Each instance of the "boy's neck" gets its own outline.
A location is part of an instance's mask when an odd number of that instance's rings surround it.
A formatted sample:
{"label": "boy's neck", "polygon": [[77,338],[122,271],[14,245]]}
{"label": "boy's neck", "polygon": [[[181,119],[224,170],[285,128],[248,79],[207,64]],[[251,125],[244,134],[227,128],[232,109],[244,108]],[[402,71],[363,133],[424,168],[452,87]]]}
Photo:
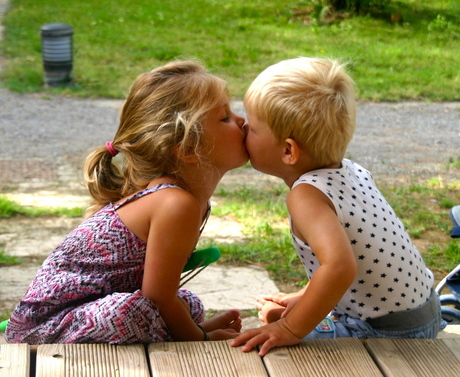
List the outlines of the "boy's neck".
{"label": "boy's neck", "polygon": [[303,175],[307,173],[315,170],[326,169],[338,169],[342,167],[342,161],[335,163],[326,166],[315,164],[310,162],[300,163],[292,167],[291,171],[284,177],[280,177],[290,189],[298,179]]}

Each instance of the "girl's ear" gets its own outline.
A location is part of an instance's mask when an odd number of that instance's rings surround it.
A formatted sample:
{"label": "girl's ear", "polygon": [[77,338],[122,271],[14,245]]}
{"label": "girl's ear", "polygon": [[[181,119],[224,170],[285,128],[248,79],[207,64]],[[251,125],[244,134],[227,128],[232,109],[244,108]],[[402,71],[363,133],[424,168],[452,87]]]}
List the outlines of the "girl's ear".
{"label": "girl's ear", "polygon": [[289,139],[285,139],[284,143],[282,159],[282,162],[287,165],[293,165],[297,163],[299,159],[300,153],[300,149],[298,145],[294,139],[288,138]]}
{"label": "girl's ear", "polygon": [[191,163],[189,164],[198,163],[199,161],[199,157],[194,153],[187,154],[187,152],[181,149],[180,145],[176,145],[173,150],[174,153],[179,160],[185,163]]}

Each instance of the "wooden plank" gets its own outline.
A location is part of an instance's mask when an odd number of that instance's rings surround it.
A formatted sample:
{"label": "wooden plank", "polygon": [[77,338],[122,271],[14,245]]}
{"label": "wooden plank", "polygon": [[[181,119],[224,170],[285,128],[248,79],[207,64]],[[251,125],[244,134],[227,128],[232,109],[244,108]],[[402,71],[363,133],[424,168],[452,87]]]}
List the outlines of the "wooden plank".
{"label": "wooden plank", "polygon": [[146,348],[144,344],[132,344],[134,345],[117,346],[118,365],[120,370],[119,377],[150,377]]}
{"label": "wooden plank", "polygon": [[449,347],[444,341],[446,339],[370,339],[366,341],[366,347],[376,363],[387,377],[399,376],[410,377],[458,377],[460,372],[460,361]]}
{"label": "wooden plank", "polygon": [[0,344],[0,377],[29,377],[30,373],[30,348],[28,344]]}
{"label": "wooden plank", "polygon": [[443,341],[450,349],[459,360],[460,360],[460,338],[444,338]]}
{"label": "wooden plank", "polygon": [[235,348],[230,346],[228,341],[209,341],[207,342],[176,342],[156,343],[150,344],[148,350],[152,375],[152,377],[175,377],[179,376],[214,377],[245,377],[265,377],[267,376],[263,363],[255,350],[247,353],[243,353],[240,348]]}
{"label": "wooden plank", "polygon": [[140,344],[121,346],[117,346],[106,344],[47,344],[39,346],[37,351],[36,372],[36,377],[116,377],[149,377],[148,363],[147,362],[144,345]]}
{"label": "wooden plank", "polygon": [[364,376],[362,377],[383,376],[374,363],[360,340],[353,338],[339,338],[337,339],[314,339],[302,341],[299,345],[288,347],[282,347],[271,350],[264,358],[264,362],[270,377],[283,377],[288,376],[292,377],[303,376],[353,377]]}

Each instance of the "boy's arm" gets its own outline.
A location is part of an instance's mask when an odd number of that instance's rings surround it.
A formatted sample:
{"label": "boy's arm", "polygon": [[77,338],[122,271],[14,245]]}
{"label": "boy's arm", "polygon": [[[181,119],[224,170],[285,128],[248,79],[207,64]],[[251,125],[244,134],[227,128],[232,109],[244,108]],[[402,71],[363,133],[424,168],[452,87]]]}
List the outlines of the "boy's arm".
{"label": "boy's arm", "polygon": [[292,220],[294,233],[301,239],[308,243],[317,257],[320,265],[307,286],[304,293],[293,309],[288,314],[285,318],[258,329],[249,330],[240,335],[232,343],[233,347],[247,342],[242,351],[248,351],[257,345],[262,344],[259,355],[264,356],[271,347],[296,344],[314,328],[335,306],[355,279],[357,271],[356,261],[348,238],[341,224],[329,199],[317,189],[310,185],[302,184],[293,189],[288,197],[288,207]]}

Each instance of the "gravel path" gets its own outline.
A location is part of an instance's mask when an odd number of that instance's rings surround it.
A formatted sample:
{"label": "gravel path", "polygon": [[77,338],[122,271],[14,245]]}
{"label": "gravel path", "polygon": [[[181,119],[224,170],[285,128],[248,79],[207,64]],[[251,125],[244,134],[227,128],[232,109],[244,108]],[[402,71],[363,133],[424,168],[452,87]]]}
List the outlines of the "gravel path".
{"label": "gravel path", "polygon": [[[78,167],[87,150],[112,139],[117,127],[118,111],[123,101],[85,100],[37,95],[17,95],[0,88],[0,183],[30,180],[65,180],[69,183],[78,179]],[[460,122],[460,103],[431,103],[412,102],[408,103],[359,103],[357,129],[346,155],[370,170],[378,180],[388,180],[409,181],[440,176],[447,180],[454,179],[458,176],[458,170],[449,171],[445,166],[449,161],[460,158],[459,148]],[[9,7],[9,0],[0,0],[0,21]],[[236,112],[245,116],[241,101],[235,101],[232,105]],[[0,41],[3,35],[3,29],[0,22]],[[0,71],[2,61],[0,56]]]}
{"label": "gravel path", "polygon": [[[460,138],[460,103],[364,103],[358,104],[358,113],[357,130],[346,155],[370,170],[376,178],[388,180],[414,180],[442,176],[448,179],[458,178],[458,170],[449,171],[445,165],[452,159],[457,160],[460,156],[459,144]],[[19,174],[18,163],[31,159],[42,162],[38,166],[51,166],[56,172],[61,164],[77,167],[88,148],[100,145],[112,138],[117,127],[118,113],[122,101],[65,98],[59,97],[43,97],[39,95],[21,95],[13,94],[4,89],[0,89],[0,161],[3,161],[3,174],[0,163],[0,181],[5,181],[6,170],[14,163]],[[240,101],[234,101],[232,104],[234,111],[244,116],[244,110]],[[25,178],[21,176],[11,177],[11,171],[7,180],[13,181]]]}

